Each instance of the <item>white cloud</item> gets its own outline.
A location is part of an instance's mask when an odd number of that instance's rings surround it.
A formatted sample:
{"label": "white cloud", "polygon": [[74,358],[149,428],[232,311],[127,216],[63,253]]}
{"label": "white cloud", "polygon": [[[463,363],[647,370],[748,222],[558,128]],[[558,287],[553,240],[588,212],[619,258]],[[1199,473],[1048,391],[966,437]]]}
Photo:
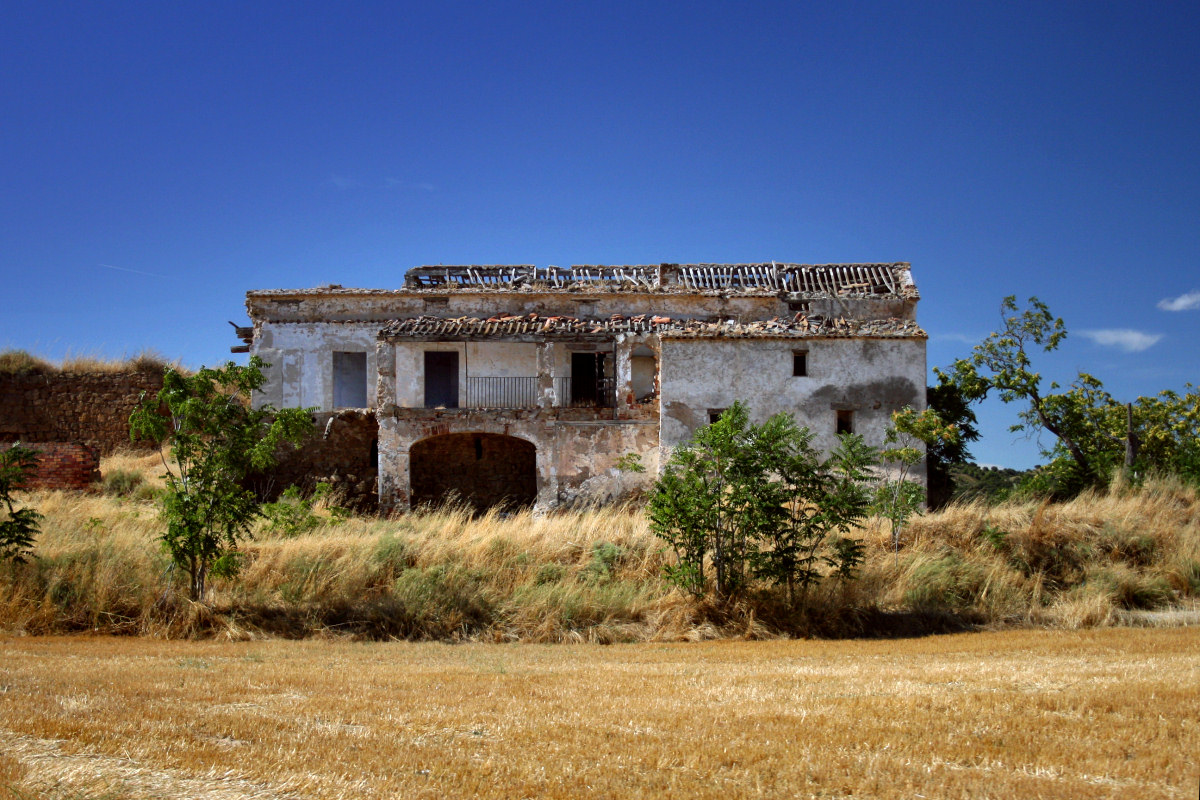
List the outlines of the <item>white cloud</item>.
{"label": "white cloud", "polygon": [[1083,336],[1102,346],[1115,347],[1125,352],[1141,352],[1151,347],[1162,338],[1162,334],[1151,334],[1129,329],[1101,329],[1099,330],[1083,330],[1078,332]]}
{"label": "white cloud", "polygon": [[1192,291],[1175,298],[1167,298],[1160,300],[1157,306],[1160,309],[1168,311],[1180,311],[1191,310],[1200,308],[1200,291]]}

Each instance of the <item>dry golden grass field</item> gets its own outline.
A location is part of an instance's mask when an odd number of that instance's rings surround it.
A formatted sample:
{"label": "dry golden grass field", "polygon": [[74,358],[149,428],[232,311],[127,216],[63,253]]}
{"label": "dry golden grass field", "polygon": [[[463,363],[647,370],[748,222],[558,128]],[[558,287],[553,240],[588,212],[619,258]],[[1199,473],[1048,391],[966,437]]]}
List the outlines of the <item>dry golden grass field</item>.
{"label": "dry golden grass field", "polygon": [[619,645],[450,644],[332,640],[177,641],[102,637],[0,638],[0,798],[454,798],[679,797],[1195,798],[1200,777],[1200,628],[1167,629],[1016,630],[884,641],[737,641]]}

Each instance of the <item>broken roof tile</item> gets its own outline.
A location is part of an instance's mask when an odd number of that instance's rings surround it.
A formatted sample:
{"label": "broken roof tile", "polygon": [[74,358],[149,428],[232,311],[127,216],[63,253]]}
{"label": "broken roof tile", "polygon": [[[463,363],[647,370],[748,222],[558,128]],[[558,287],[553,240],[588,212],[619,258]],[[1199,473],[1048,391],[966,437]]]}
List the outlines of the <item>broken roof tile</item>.
{"label": "broken roof tile", "polygon": [[775,319],[741,322],[730,320],[673,319],[663,316],[591,319],[530,314],[526,316],[505,316],[486,319],[466,318],[449,319],[427,316],[395,320],[386,324],[378,335],[385,340],[432,340],[450,338],[508,338],[526,336],[541,338],[568,338],[579,337],[610,338],[618,334],[654,333],[664,338],[756,338],[849,337],[924,338],[926,334],[915,322],[897,319],[847,320],[798,315],[791,321]]}

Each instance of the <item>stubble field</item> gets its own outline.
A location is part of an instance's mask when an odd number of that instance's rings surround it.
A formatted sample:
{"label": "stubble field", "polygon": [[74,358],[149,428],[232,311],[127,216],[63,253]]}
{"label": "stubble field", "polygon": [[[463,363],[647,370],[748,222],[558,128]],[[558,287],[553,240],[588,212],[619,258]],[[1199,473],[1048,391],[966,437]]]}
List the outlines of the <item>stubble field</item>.
{"label": "stubble field", "polygon": [[881,641],[777,641],[615,645],[512,645],[269,640],[232,642],[73,637],[0,639],[0,798],[721,797],[990,797],[1195,798],[1200,770],[1200,628],[1169,629],[1025,630]]}

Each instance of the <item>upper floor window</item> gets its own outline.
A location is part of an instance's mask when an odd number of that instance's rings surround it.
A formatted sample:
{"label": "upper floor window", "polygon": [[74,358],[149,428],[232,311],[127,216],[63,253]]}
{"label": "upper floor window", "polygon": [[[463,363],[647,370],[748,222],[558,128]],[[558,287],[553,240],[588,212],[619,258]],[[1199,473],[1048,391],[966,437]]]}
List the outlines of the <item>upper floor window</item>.
{"label": "upper floor window", "polygon": [[798,350],[793,352],[793,376],[808,376],[808,351]]}
{"label": "upper floor window", "polygon": [[367,408],[367,357],[365,352],[333,352],[333,404],[335,408]]}

